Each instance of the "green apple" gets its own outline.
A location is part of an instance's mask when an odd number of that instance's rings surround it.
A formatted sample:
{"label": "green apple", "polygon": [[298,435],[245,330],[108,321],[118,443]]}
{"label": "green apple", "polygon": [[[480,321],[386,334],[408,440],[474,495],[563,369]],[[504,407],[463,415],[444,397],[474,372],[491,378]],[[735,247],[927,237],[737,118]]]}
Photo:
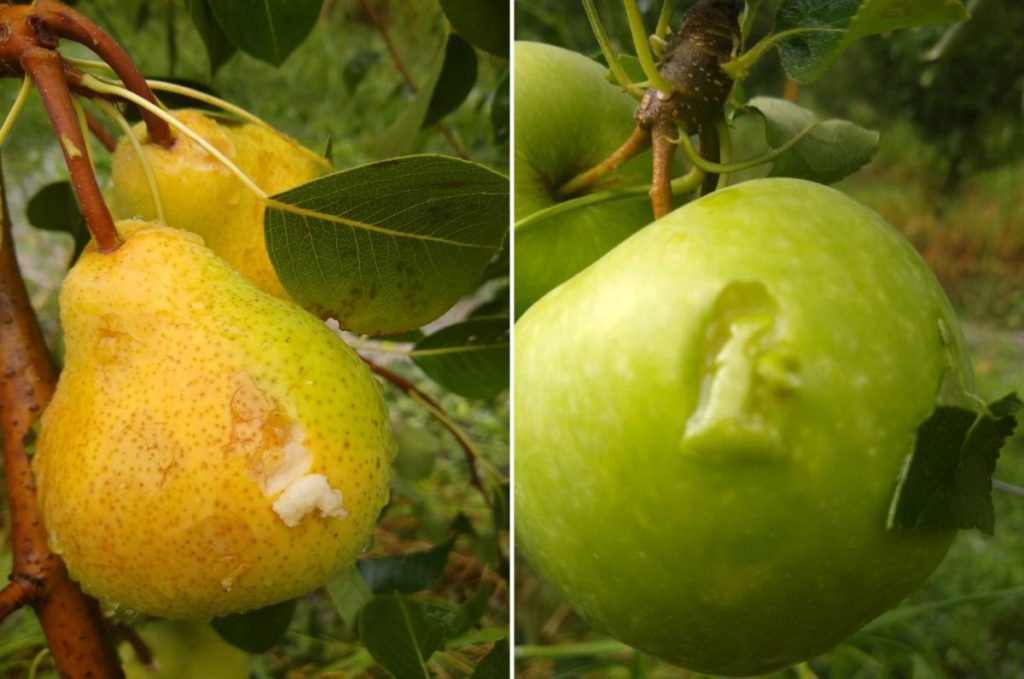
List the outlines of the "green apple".
{"label": "green apple", "polygon": [[819,654],[835,645],[917,587],[942,560],[955,535],[950,531],[888,531],[885,522],[901,466],[914,445],[917,427],[943,398],[961,399],[974,380],[954,313],[930,270],[907,242],[875,213],[835,190],[798,179],[761,179],[738,185],[693,202],[640,231],[532,307],[517,323],[515,349],[515,496],[517,545],[532,564],[594,627],[651,654],[700,672],[731,675],[761,674]]}
{"label": "green apple", "polygon": [[222,679],[247,679],[250,675],[250,655],[224,641],[209,623],[153,620],[136,627],[137,631],[152,655],[151,662],[143,663],[127,643],[121,645],[119,650],[123,662],[126,679],[177,679],[204,677]]}
{"label": "green apple", "polygon": [[[545,293],[578,272],[653,218],[649,199],[643,195],[572,210],[541,220],[522,220],[559,202],[556,189],[573,177],[603,160],[626,140],[634,128],[633,115],[637,102],[606,78],[607,69],[591,59],[560,47],[530,42],[515,43],[515,143],[514,166],[515,216],[515,307],[518,316]],[[600,183],[596,189],[650,183],[650,152],[638,156]]]}

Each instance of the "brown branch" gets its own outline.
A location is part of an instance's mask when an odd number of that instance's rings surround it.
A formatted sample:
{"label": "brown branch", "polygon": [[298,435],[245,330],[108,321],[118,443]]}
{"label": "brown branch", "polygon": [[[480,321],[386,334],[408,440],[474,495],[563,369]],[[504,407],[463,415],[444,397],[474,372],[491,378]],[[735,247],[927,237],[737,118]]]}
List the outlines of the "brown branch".
{"label": "brown branch", "polygon": [[107,151],[113,153],[116,149],[117,141],[103,125],[99,121],[97,118],[87,111],[84,112],[88,128],[93,135],[104,147]]}
{"label": "brown branch", "polygon": [[672,123],[660,123],[654,127],[651,134],[652,144],[652,186],[650,190],[650,195],[655,219],[659,219],[669,213],[672,207],[671,168],[672,160],[676,147],[672,135],[677,131]]}
{"label": "brown branch", "polygon": [[488,506],[492,506],[492,501],[483,484],[476,467],[477,453],[472,443],[461,430],[453,426],[446,420],[447,416],[441,405],[411,382],[390,370],[366,358],[361,356],[362,360],[368,365],[371,371],[383,377],[415,401],[426,407],[429,412],[453,435],[462,449],[467,462],[471,484],[479,490]]}
{"label": "brown branch", "polygon": [[35,589],[35,595],[20,603],[32,606],[40,621],[56,666],[62,676],[102,679],[123,677],[118,658],[109,637],[97,603],[83,594],[77,584],[71,581],[62,560],[49,549],[42,514],[36,499],[35,485],[25,445],[33,425],[54,392],[56,372],[47,350],[41,329],[29,299],[16,259],[9,215],[3,189],[3,178],[0,170],[0,330],[0,432],[2,436],[6,487],[10,508],[13,566],[12,583],[21,582]]}
{"label": "brown branch", "polygon": [[34,47],[26,50],[20,57],[20,64],[35,83],[59,140],[71,178],[89,229],[103,253],[113,251],[120,245],[120,238],[95,176],[88,154],[88,149],[72,101],[64,71],[62,59],[58,53],[42,47]]}
{"label": "brown branch", "polygon": [[[56,0],[37,0],[34,6],[34,15],[58,35],[83,44],[103,59],[114,71],[128,89],[156,105],[159,103],[141,72],[123,48],[98,26],[77,11]],[[174,137],[167,122],[140,106],[140,112],[146,125],[150,140],[166,148],[174,144]]]}
{"label": "brown branch", "polygon": [[0,621],[4,620],[9,615],[23,606],[31,604],[34,598],[38,596],[37,589],[35,584],[23,578],[13,578],[0,592]]}

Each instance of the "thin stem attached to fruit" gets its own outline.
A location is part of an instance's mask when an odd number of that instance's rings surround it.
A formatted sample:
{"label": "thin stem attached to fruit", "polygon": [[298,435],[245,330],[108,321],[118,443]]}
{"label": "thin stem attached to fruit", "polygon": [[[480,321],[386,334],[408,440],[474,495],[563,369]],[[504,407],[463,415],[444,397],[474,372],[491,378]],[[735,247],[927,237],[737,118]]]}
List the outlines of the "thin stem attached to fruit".
{"label": "thin stem attached to fruit", "polygon": [[20,63],[36,85],[59,140],[64,157],[89,230],[95,239],[101,251],[110,253],[120,245],[120,239],[96,178],[88,154],[85,138],[81,130],[65,77],[62,60],[57,52],[43,48],[30,48],[21,56]]}
{"label": "thin stem attached to fruit", "polygon": [[557,189],[558,198],[567,198],[588,188],[605,176],[616,170],[623,164],[645,149],[650,145],[650,136],[637,126],[630,136],[620,147],[598,164],[577,175]]}
{"label": "thin stem attached to fruit", "polygon": [[626,73],[617,55],[612,47],[606,31],[595,6],[593,0],[583,0],[583,6],[593,33],[598,43],[602,53],[614,78],[625,91],[632,93],[632,82]]}
{"label": "thin stem attached to fruit", "polygon": [[102,98],[96,98],[94,103],[105,115],[119,127],[132,146],[138,160],[143,169],[154,205],[157,219],[162,222],[166,222],[161,196],[151,164],[140,143],[127,120],[114,105]]}
{"label": "thin stem attached to fruit", "polygon": [[[728,125],[724,120],[716,123],[716,129],[719,142],[719,162],[725,165],[731,164],[732,158],[732,152],[731,133]],[[719,173],[716,189],[721,189],[726,188],[729,184],[729,173]]]}
{"label": "thin stem attached to fruit", "polygon": [[659,219],[671,211],[673,194],[671,186],[671,172],[672,158],[676,149],[676,145],[672,140],[671,134],[675,129],[672,122],[659,122],[651,131],[652,153],[652,183],[650,191],[654,218]]}
{"label": "thin stem attached to fruit", "polygon": [[23,108],[29,94],[32,88],[32,80],[26,75],[22,80],[18,93],[0,129],[0,146],[2,146],[15,121]]}
{"label": "thin stem attached to fruit", "polygon": [[623,0],[636,55],[651,86],[667,94],[673,93],[674,89],[661,75],[654,61],[643,22],[636,0]]}
{"label": "thin stem attached to fruit", "polygon": [[758,157],[744,161],[727,164],[711,162],[705,159],[697,152],[685,131],[678,129],[678,136],[671,141],[681,146],[688,159],[693,165],[701,168],[706,172],[719,174],[739,172],[769,162],[787,151],[818,125],[818,120],[805,128],[781,145]]}
{"label": "thin stem attached to fruit", "polygon": [[663,2],[654,34],[656,38],[663,41],[667,40],[671,32],[670,22],[672,13],[674,8],[674,0],[663,0]]}

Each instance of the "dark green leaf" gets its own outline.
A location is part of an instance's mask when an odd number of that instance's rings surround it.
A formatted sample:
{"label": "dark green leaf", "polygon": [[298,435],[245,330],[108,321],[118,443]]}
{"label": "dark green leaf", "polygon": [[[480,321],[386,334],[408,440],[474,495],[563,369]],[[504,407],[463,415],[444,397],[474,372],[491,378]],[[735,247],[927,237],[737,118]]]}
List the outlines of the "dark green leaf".
{"label": "dark green leaf", "polygon": [[398,594],[377,595],[364,606],[359,615],[359,637],[374,659],[395,676],[404,679],[431,678],[426,663],[434,652],[441,647],[444,641],[445,619],[425,603]]}
{"label": "dark green leaf", "polygon": [[214,15],[208,0],[186,0],[186,7],[190,17],[198,32],[207,52],[211,73],[215,73],[236,51],[235,46],[221,28]]}
{"label": "dark green leaf", "polygon": [[442,575],[453,540],[449,540],[426,551],[408,553],[403,555],[359,560],[357,566],[371,592],[378,594],[393,592],[408,594],[432,588]]}
{"label": "dark green leaf", "polygon": [[262,0],[258,3],[247,0],[207,0],[220,27],[233,44],[247,54],[278,67],[307,37],[315,25],[320,13],[322,0]]}
{"label": "dark green leaf", "polygon": [[509,676],[510,660],[510,653],[509,642],[506,637],[495,642],[492,648],[484,658],[479,662],[470,679],[505,679]]}
{"label": "dark green leaf", "polygon": [[[879,134],[844,120],[829,120],[818,123],[793,146],[774,159],[770,175],[800,178],[827,184],[833,183],[851,174],[869,161],[878,148]],[[758,97],[751,100],[749,105],[764,117],[767,143],[775,149],[802,132],[816,120],[812,112],[781,98]]]}
{"label": "dark green leaf", "polygon": [[456,31],[475,46],[503,58],[509,59],[509,35],[510,31],[509,16],[509,3],[504,0],[439,0],[443,10]]}
{"label": "dark green leaf", "polygon": [[508,317],[471,319],[443,328],[417,343],[411,355],[415,363],[434,381],[451,391],[470,398],[491,398],[509,386],[509,343],[510,325]]}
{"label": "dark green leaf", "polygon": [[354,565],[337,578],[327,583],[326,588],[332,603],[341,620],[349,627],[354,626],[359,610],[372,598],[372,594],[358,567]]}
{"label": "dark green leaf", "polygon": [[954,23],[968,19],[968,14],[959,0],[788,0],[780,5],[776,18],[776,32],[800,28],[818,28],[823,30],[800,33],[779,41],[778,48],[784,69],[789,77],[802,83],[809,83],[820,77],[849,45],[866,36],[922,25]]}
{"label": "dark green leaf", "polygon": [[38,229],[69,233],[74,240],[73,262],[91,238],[70,182],[62,181],[43,186],[29,201],[26,212],[29,222]]}
{"label": "dark green leaf", "polygon": [[510,100],[509,77],[507,73],[498,84],[492,96],[491,105],[491,121],[493,142],[497,145],[503,144],[508,141],[510,132]]}
{"label": "dark green leaf", "polygon": [[448,38],[442,70],[434,87],[421,128],[432,126],[459,107],[473,88],[477,77],[477,58],[475,49],[459,36],[453,33]]}
{"label": "dark green leaf", "polygon": [[914,450],[904,464],[890,509],[887,527],[909,529],[940,529],[944,530],[977,528],[991,535],[994,528],[991,479],[1001,447],[1016,427],[1016,413],[1024,406],[1014,393],[991,404],[980,414],[955,406],[938,406],[919,427]]}
{"label": "dark green leaf", "polygon": [[301,214],[270,206],[266,214],[266,240],[270,257],[286,289],[296,302],[324,317],[335,317],[342,328],[358,333],[376,335],[408,331],[435,319],[478,284],[480,274],[503,242],[508,222],[508,179],[484,166],[446,156],[422,155],[387,160],[339,172],[276,196],[280,202],[300,208]]}
{"label": "dark green leaf", "polygon": [[378,51],[366,48],[357,51],[346,63],[342,73],[344,82],[346,89],[350,94],[354,93],[367,74],[374,65],[379,62],[381,55]]}
{"label": "dark green leaf", "polygon": [[212,619],[211,623],[215,630],[227,641],[236,647],[251,653],[262,653],[276,645],[286,632],[291,622],[296,604],[295,600],[288,600],[267,607],[246,612]]}

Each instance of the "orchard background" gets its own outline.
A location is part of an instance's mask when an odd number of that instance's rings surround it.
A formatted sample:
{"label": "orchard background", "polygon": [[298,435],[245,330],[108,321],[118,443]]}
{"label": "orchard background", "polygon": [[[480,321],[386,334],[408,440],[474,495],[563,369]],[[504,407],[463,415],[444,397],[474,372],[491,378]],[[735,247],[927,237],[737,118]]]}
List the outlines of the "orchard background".
{"label": "orchard background", "polygon": [[[990,0],[965,2],[974,19],[963,24],[905,30],[857,41],[822,79],[804,88],[786,80],[774,54],[758,62],[745,85],[747,95],[785,97],[825,117],[835,116],[881,132],[881,146],[870,164],[837,185],[896,225],[925,257],[958,310],[973,359],[979,394],[988,401],[1024,385],[1024,211],[1018,199],[1024,187],[1024,129],[1021,125],[1024,84],[1024,53],[1014,47],[1024,26],[1023,8]],[[996,532],[992,538],[975,531],[962,531],[948,557],[920,590],[831,652],[778,677],[1008,677],[1024,675],[1024,499],[995,492]],[[624,645],[596,636],[520,558],[516,564],[517,677],[686,677],[695,675],[641,656]],[[559,45],[601,60],[600,53],[581,6],[556,0],[516,2],[516,38]],[[619,0],[597,0],[596,5],[619,54],[632,53],[628,26]],[[1024,432],[1018,432],[1002,452],[995,478],[1019,486],[1024,482]],[[741,148],[762,134],[761,123],[746,115],[734,123],[734,143]],[[655,25],[661,2],[640,2],[648,28]],[[733,176],[734,182],[767,174],[768,165]],[[752,35],[763,35],[769,27],[756,26]]]}
{"label": "orchard background", "polygon": [[[384,668],[402,659],[382,660],[362,642],[354,614],[372,595],[395,589],[426,605],[466,613],[464,623],[447,629],[445,649],[423,653],[431,674],[441,676],[505,676],[509,612],[507,476],[509,454],[507,389],[489,389],[493,396],[464,398],[430,380],[407,356],[413,334],[386,343],[348,336],[357,351],[435,400],[475,449],[481,481],[474,486],[463,449],[449,430],[412,398],[385,382],[383,387],[399,442],[391,500],[382,517],[360,573],[357,569],[301,601],[235,627],[234,643],[252,652],[248,667],[252,677],[390,676]],[[461,72],[441,74],[449,28],[438,0],[326,0],[310,33],[278,68],[239,51],[224,50],[213,65],[185,4],[176,0],[83,0],[74,7],[108,31],[127,50],[146,76],[183,81],[247,109],[310,148],[328,154],[337,170],[396,155],[431,152],[465,158],[508,174],[508,60],[462,41]],[[51,350],[59,362],[62,351],[57,304],[60,283],[73,257],[75,242],[66,231],[84,231],[69,195],[29,205],[42,188],[67,180],[67,172],[42,105],[33,94],[3,148],[7,199],[22,269]],[[0,623],[0,675],[7,677],[56,677],[38,621],[29,609],[22,609]],[[498,315],[507,314],[507,250],[493,262],[478,290],[425,330],[446,326],[488,303]],[[395,147],[392,128],[421,91],[438,79],[433,98],[442,100],[441,119],[427,124],[401,147]],[[167,634],[185,645],[169,652],[183,660],[204,657],[204,649],[223,646],[215,636],[178,627]],[[149,638],[155,626],[137,617],[114,617],[122,658],[134,656],[126,639]],[[0,571],[11,572],[9,521],[0,513]],[[109,155],[93,142],[93,157],[102,186],[109,173]],[[0,80],[4,106],[15,100],[17,79]],[[88,57],[88,51],[64,41],[62,53]],[[162,96],[169,108],[195,106],[194,102]],[[388,581],[372,587],[370,570],[378,567]],[[415,652],[419,638],[398,654]]]}

